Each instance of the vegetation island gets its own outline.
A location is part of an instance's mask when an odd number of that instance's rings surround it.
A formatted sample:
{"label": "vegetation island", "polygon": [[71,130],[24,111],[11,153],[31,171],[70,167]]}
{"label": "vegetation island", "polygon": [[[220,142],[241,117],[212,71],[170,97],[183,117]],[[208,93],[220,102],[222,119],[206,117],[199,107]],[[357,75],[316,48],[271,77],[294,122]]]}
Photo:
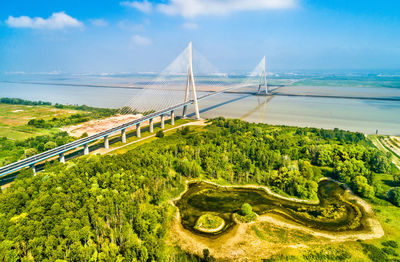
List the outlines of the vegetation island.
{"label": "vegetation island", "polygon": [[[34,175],[30,169],[22,170],[14,180],[0,191],[0,261],[237,261],[240,257],[253,261],[399,261],[400,225],[397,220],[400,215],[400,172],[396,163],[400,159],[381,143],[386,138],[335,129],[330,130],[246,123],[240,120],[217,118],[202,126],[193,125],[162,132],[122,149],[76,158],[63,164],[56,161],[47,163],[44,170]],[[0,165],[4,165],[77,139],[58,128],[116,115],[119,111],[75,106],[53,105],[49,103],[10,99],[0,99]],[[372,228],[382,228],[382,234],[364,227],[367,223]]]}

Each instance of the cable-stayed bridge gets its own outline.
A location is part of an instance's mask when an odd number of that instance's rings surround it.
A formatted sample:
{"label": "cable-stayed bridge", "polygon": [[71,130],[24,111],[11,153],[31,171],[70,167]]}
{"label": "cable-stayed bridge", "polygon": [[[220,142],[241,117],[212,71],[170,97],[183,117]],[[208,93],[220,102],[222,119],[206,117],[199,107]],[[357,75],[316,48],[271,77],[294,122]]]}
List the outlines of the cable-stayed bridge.
{"label": "cable-stayed bridge", "polygon": [[[85,155],[89,154],[89,143],[99,140],[104,140],[104,148],[109,149],[109,137],[119,132],[121,133],[121,139],[122,143],[126,143],[126,130],[131,127],[136,127],[136,136],[141,138],[141,125],[145,122],[149,121],[149,129],[150,133],[154,133],[154,119],[160,117],[161,119],[161,129],[165,129],[165,119],[169,116],[171,125],[174,125],[177,110],[182,110],[182,117],[185,118],[188,112],[188,106],[193,104],[195,118],[200,120],[200,114],[198,102],[207,98],[227,92],[232,92],[239,89],[244,89],[252,93],[262,95],[270,95],[270,90],[268,89],[265,66],[265,56],[250,75],[250,77],[241,83],[222,87],[217,90],[198,97],[197,94],[194,72],[192,42],[188,46],[184,51],[177,59],[160,74],[158,78],[146,87],[143,92],[129,101],[122,109],[122,114],[128,114],[133,111],[138,112],[152,112],[142,117],[104,131],[98,133],[72,142],[24,159],[0,168],[0,177],[16,172],[24,168],[31,167],[36,174],[36,164],[40,163],[57,156],[60,162],[65,163],[65,153],[76,149],[83,146]],[[184,78],[186,83],[185,95],[183,101],[177,100],[176,96],[170,96],[169,93],[175,92],[167,86],[177,86],[176,81],[167,85],[166,83],[171,82],[170,76]],[[217,74],[213,66],[203,59],[202,67],[213,70],[210,74]],[[156,97],[160,98],[163,102],[156,105],[149,103],[148,100]],[[211,81],[207,85],[221,87],[220,84]]]}
{"label": "cable-stayed bridge", "polygon": [[[150,134],[154,132],[154,124],[156,117],[161,123],[161,129],[165,129],[165,122],[167,117],[174,126],[176,117],[182,109],[182,117],[188,116],[189,105],[195,111],[189,115],[194,115],[196,119],[200,119],[199,102],[213,96],[228,93],[265,96],[265,101],[261,103],[252,111],[245,113],[250,114],[260,107],[264,106],[275,96],[292,96],[338,98],[395,101],[400,101],[400,97],[377,97],[347,96],[332,94],[327,95],[312,93],[292,93],[284,92],[280,88],[288,85],[280,85],[271,90],[272,85],[267,84],[266,61],[264,56],[251,73],[241,81],[230,81],[192,47],[190,42],[187,48],[151,82],[145,82],[136,90],[141,90],[121,107],[121,114],[146,113],[141,117],[98,133],[72,142],[19,161],[0,168],[0,177],[3,177],[15,172],[30,166],[36,173],[36,166],[57,156],[60,162],[65,163],[65,155],[70,153],[74,150],[82,147],[85,155],[89,154],[89,144],[99,140],[104,140],[104,147],[108,150],[110,143],[110,137],[120,133],[122,143],[126,143],[127,130],[132,127],[136,127],[136,136],[141,138],[141,127],[148,122]],[[201,91],[202,95],[198,96]]]}

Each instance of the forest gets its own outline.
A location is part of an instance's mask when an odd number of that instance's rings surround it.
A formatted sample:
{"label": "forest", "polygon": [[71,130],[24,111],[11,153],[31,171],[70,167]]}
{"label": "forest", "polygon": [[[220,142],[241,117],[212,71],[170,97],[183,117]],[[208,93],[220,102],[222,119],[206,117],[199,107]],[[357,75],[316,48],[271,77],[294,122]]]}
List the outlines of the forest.
{"label": "forest", "polygon": [[386,198],[386,194],[376,181],[377,174],[396,172],[389,156],[374,148],[363,134],[344,131],[253,124],[237,120],[217,118],[206,128],[193,130],[187,127],[172,134],[142,145],[124,154],[116,155],[92,155],[79,158],[64,164],[56,163],[46,166],[46,170],[33,177],[32,170],[24,170],[11,186],[0,193],[0,261],[105,261],[201,261],[199,257],[187,254],[174,247],[169,246],[165,241],[168,236],[168,225],[175,213],[175,209],[167,202],[184,190],[184,184],[187,179],[209,180],[222,184],[255,184],[266,185],[280,194],[306,199],[316,199],[317,183],[323,176],[329,176],[347,184],[358,194],[368,199]]}

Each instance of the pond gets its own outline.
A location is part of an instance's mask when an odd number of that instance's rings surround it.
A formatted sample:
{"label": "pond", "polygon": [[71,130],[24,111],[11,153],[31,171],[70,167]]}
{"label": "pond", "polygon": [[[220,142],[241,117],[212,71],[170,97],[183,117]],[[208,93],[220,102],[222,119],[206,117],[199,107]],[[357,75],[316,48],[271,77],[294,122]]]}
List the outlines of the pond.
{"label": "pond", "polygon": [[[189,183],[187,191],[179,199],[175,201],[175,205],[179,208],[181,218],[181,222],[184,228],[196,234],[210,236],[217,236],[230,230],[236,223],[233,215],[238,212],[244,203],[249,203],[258,215],[262,215],[268,213],[278,215],[289,220],[314,229],[337,232],[350,230],[359,231],[365,229],[364,222],[367,216],[361,207],[354,201],[350,201],[346,199],[346,191],[345,186],[330,180],[323,180],[319,182],[318,193],[319,203],[303,202],[287,199],[271,194],[263,188],[237,186],[231,187],[220,186],[204,182],[193,182]],[[196,223],[200,217],[206,214],[211,214],[219,217],[223,219],[225,223],[224,227],[217,232],[205,233],[195,229]]]}

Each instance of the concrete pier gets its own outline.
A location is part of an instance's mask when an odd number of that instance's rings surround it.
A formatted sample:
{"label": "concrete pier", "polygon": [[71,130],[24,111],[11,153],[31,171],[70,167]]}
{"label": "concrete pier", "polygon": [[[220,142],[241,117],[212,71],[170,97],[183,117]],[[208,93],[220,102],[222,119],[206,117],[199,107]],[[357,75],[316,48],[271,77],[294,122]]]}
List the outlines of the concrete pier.
{"label": "concrete pier", "polygon": [[187,105],[186,104],[183,108],[182,118],[184,119],[188,118],[186,116],[187,109]]}
{"label": "concrete pier", "polygon": [[104,145],[105,149],[109,149],[109,138],[110,137],[106,136],[104,138]]}
{"label": "concrete pier", "polygon": [[88,144],[84,144],[84,155],[88,155],[89,153],[89,148]]}
{"label": "concrete pier", "polygon": [[65,157],[64,153],[60,153],[62,154],[59,154],[59,162],[65,164]]}
{"label": "concrete pier", "polygon": [[139,123],[137,124],[136,125],[136,130],[138,139],[139,138],[141,137],[141,129],[140,125],[142,124]]}
{"label": "concrete pier", "polygon": [[162,114],[161,117],[161,129],[164,129],[165,127],[165,114]]}
{"label": "concrete pier", "polygon": [[126,143],[126,131],[127,130],[123,129],[121,131],[121,137],[122,143]]}
{"label": "concrete pier", "polygon": [[149,121],[149,129],[150,133],[153,133],[154,131],[154,118],[151,118]]}
{"label": "concrete pier", "polygon": [[33,164],[29,166],[31,167],[29,168],[32,168],[34,176],[35,174],[36,176],[36,168],[34,164]]}
{"label": "concrete pier", "polygon": [[173,109],[171,112],[171,125],[174,125],[175,123],[175,113]]}

